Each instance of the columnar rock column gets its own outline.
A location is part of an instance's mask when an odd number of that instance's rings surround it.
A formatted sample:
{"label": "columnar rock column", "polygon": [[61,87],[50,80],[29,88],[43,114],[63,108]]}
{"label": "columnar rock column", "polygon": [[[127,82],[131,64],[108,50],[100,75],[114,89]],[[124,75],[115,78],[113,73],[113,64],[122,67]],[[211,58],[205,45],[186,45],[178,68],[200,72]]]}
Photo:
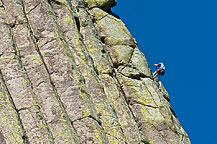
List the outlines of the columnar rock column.
{"label": "columnar rock column", "polygon": [[190,144],[189,138],[181,126],[170,105],[169,100],[169,95],[160,82],[154,81],[152,75],[145,57],[137,47],[137,43],[118,16],[112,13],[110,9],[117,3],[113,0],[1,0],[0,3],[0,143],[14,144],[29,143],[53,143],[62,144],[73,143],[77,144],[81,143],[118,144],[125,143],[134,144],[138,143],[163,144]]}

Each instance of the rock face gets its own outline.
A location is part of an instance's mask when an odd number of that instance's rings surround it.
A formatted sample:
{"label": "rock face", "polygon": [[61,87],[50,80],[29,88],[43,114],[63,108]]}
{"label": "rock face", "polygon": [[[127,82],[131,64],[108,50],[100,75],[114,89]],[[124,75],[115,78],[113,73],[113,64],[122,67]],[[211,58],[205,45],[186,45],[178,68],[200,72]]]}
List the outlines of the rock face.
{"label": "rock face", "polygon": [[132,37],[123,22],[111,13],[110,8],[116,4],[115,0],[1,0],[0,3],[0,143],[3,144],[34,144],[49,143],[66,144],[70,143],[95,144],[123,144],[121,143],[137,144],[190,144],[189,138],[181,126],[170,105],[168,94],[161,83],[154,81],[152,75],[145,57],[138,48],[136,42]]}

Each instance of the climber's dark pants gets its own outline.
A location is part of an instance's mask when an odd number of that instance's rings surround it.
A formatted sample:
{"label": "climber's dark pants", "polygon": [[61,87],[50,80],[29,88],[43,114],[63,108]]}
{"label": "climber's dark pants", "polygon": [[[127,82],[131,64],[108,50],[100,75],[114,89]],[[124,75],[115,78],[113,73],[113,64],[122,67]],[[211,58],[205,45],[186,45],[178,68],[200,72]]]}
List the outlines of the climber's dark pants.
{"label": "climber's dark pants", "polygon": [[157,69],[153,74],[154,77],[152,78],[155,78],[160,75],[164,75],[164,70]]}

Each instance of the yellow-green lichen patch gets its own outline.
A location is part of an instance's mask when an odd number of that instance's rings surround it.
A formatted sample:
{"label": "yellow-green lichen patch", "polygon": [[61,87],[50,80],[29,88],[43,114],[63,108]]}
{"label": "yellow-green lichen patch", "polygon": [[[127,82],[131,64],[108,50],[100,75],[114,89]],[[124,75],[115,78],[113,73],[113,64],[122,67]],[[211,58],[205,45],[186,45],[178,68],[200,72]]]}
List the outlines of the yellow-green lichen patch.
{"label": "yellow-green lichen patch", "polygon": [[[73,138],[75,143],[79,141],[77,138],[68,116],[61,101],[50,75],[49,71],[42,55],[38,46],[35,35],[33,33],[33,29],[32,29],[27,16],[26,15],[25,11],[22,11],[25,16],[26,17],[24,17],[27,22],[27,27],[26,29],[25,25],[21,28],[25,31],[23,31],[23,35],[30,36],[28,40],[29,45],[31,45],[31,47],[26,56],[31,55],[33,55],[33,53],[37,53],[42,64],[41,66],[36,63],[32,64],[31,65],[31,61],[29,61],[30,64],[24,63],[26,65],[27,72],[29,72],[28,75],[26,73],[26,77],[28,77],[29,81],[29,83],[33,82],[32,86],[30,90],[32,91],[30,91],[34,97],[35,101],[38,101],[38,96],[42,95],[43,91],[38,92],[36,82],[37,81],[35,77],[36,77],[40,80],[42,80],[43,79],[46,84],[45,91],[49,91],[49,95],[44,95],[41,97],[43,102],[45,102],[47,105],[40,103],[36,103],[38,106],[38,110],[41,116],[40,119],[36,119],[37,123],[44,124],[39,128],[42,128],[42,133],[46,133],[49,137],[51,141],[54,141],[51,136],[61,135],[62,138],[63,136],[63,140],[65,143]],[[45,118],[43,114],[45,113],[45,110],[44,106],[45,108],[48,104],[49,109],[52,105],[52,104],[57,106],[58,111],[57,114],[59,118],[56,122],[61,124],[61,128],[60,126],[59,129],[62,129],[63,132],[59,134],[60,133],[56,133],[52,134],[50,129],[51,129],[56,126],[52,125],[51,128],[49,128],[47,123],[45,122]],[[30,134],[33,133],[37,128],[38,127],[34,127],[34,129],[30,129],[29,132],[30,136],[34,136]],[[17,46],[24,51],[23,49],[18,42]],[[49,97],[53,100],[50,102],[46,101]],[[48,114],[53,115],[55,114],[50,114],[52,112],[50,111],[46,111]],[[36,71],[31,72],[29,71],[33,69]],[[51,117],[46,117],[46,119],[51,119]],[[38,74],[41,72],[43,74]],[[53,94],[53,99],[51,98],[52,96]],[[40,111],[41,109],[43,113]],[[43,138],[41,137],[39,136],[39,138]],[[39,69],[40,71],[37,70]]]}
{"label": "yellow-green lichen patch", "polygon": [[140,77],[141,72],[140,74],[139,70],[135,69],[134,67],[124,66],[120,65],[118,68],[119,72],[125,76],[128,77],[134,78],[138,77],[136,78]]}
{"label": "yellow-green lichen patch", "polygon": [[[31,59],[25,59],[26,57],[22,55],[22,61],[21,58],[20,51],[17,45],[17,41],[19,43],[19,47],[23,47],[22,53],[25,53],[27,56],[31,50],[30,50],[28,46],[31,46],[27,44],[29,44],[28,29],[24,27],[26,26],[22,25],[15,27],[7,27],[7,32],[9,33],[5,36],[8,36],[8,40],[10,45],[6,48],[9,53],[6,54],[14,55],[14,59],[8,63],[6,68],[2,69],[2,70],[5,76],[8,89],[10,90],[11,100],[10,100],[12,104],[13,103],[15,111],[21,111],[25,109],[31,109],[32,105],[36,105],[38,107],[38,105],[34,96],[31,83],[28,76],[26,69],[23,64],[23,60],[25,63],[29,60],[31,63]],[[38,139],[45,142],[49,141],[44,137],[49,137],[49,132],[46,131],[47,129],[45,122],[43,118],[41,120],[33,119],[35,120],[31,124],[27,123],[29,122],[30,117],[26,122],[24,119],[26,125],[24,125],[22,120],[23,120],[19,113],[18,118],[17,118],[19,122],[22,127],[23,131],[27,131],[23,129],[27,127],[33,127],[27,132],[30,136],[32,131],[36,130],[35,127],[36,123],[38,123],[38,127],[41,127],[37,130],[39,133],[43,133],[44,136],[43,138],[39,136]],[[13,7],[16,11],[16,7],[12,0],[9,7],[7,4],[6,10],[10,10]],[[27,139],[29,139],[26,135],[22,134],[23,143],[29,143]],[[13,143],[22,143],[20,142],[10,142]],[[25,35],[25,40],[23,36],[23,35]],[[15,104],[16,104],[16,108],[15,108]],[[40,112],[39,107],[38,109]],[[13,130],[12,127],[11,130]],[[10,13],[9,14],[11,17]]]}
{"label": "yellow-green lichen patch", "polygon": [[41,142],[53,143],[53,138],[49,136],[49,135],[46,130],[48,128],[43,118],[43,115],[40,110],[38,106],[39,105],[35,105],[30,108],[22,109],[23,110],[19,111],[19,115],[22,120],[24,127],[24,128],[27,132],[27,137],[28,135],[29,141],[30,141],[34,143],[43,143]]}
{"label": "yellow-green lichen patch", "polygon": [[[138,111],[138,116],[140,120],[140,130],[143,131],[144,135],[149,139],[150,144],[153,144],[161,142],[161,143],[166,144],[165,140],[162,134],[157,132],[162,130],[164,129],[158,129],[160,128],[156,127],[155,123],[164,123],[165,120],[159,111],[158,108],[154,108],[141,105],[137,105],[137,107],[139,107],[140,111],[140,112]],[[166,125],[165,124],[165,129],[167,129]],[[136,109],[138,110],[138,108]]]}
{"label": "yellow-green lichen patch", "polygon": [[[86,0],[87,6],[84,1],[78,0],[73,1],[67,0],[43,0],[39,1],[31,0],[0,0],[0,6],[1,16],[0,33],[4,34],[0,40],[0,54],[1,60],[0,68],[5,79],[5,84],[11,96],[11,100],[1,99],[3,94],[0,94],[0,109],[6,104],[4,108],[10,111],[0,110],[0,114],[10,118],[3,120],[9,123],[2,123],[0,118],[0,140],[2,134],[7,143],[98,143],[102,144],[115,143],[123,143],[136,144],[140,143],[142,139],[148,138],[150,143],[159,143],[163,144],[180,143],[188,143],[187,138],[168,102],[163,97],[162,91],[158,91],[159,85],[151,84],[152,76],[144,56],[138,49],[136,43],[120,19],[113,17],[109,6],[109,0]],[[18,136],[7,131],[13,131],[16,126],[15,118],[11,116],[13,112],[17,113],[23,131],[22,138],[29,139],[29,142],[19,141],[10,141],[10,135]],[[109,57],[107,50],[114,47],[114,51]],[[4,15],[4,5],[5,3],[7,18]],[[149,81],[142,81],[146,77],[150,77]],[[14,101],[14,109],[9,103]],[[99,26],[96,31],[94,23]],[[87,10],[91,13],[93,20],[90,19],[91,17]],[[13,45],[14,50],[7,50],[12,48]],[[4,29],[11,29],[5,32]],[[18,12],[16,6],[20,11]],[[12,45],[10,41],[12,38]]]}
{"label": "yellow-green lichen patch", "polygon": [[85,117],[87,118],[80,119],[73,122],[73,126],[74,126],[77,132],[79,138],[82,144],[83,143],[93,143],[91,142],[102,144],[108,144],[109,142],[104,131],[100,125],[100,122],[95,120],[94,118],[90,117]]}
{"label": "yellow-green lichen patch", "polygon": [[123,93],[122,93],[120,88],[118,88],[118,84],[117,80],[116,80],[109,75],[108,74],[104,74],[100,76],[100,78],[104,87],[106,95],[107,96],[109,101],[114,109],[116,113],[121,127],[123,131],[126,138],[127,143],[138,143],[140,138],[140,134],[133,117],[127,104],[124,97]]}
{"label": "yellow-green lichen patch", "polygon": [[97,68],[97,72],[98,70],[99,74],[101,73],[112,73],[112,68],[111,63],[110,63],[108,54],[105,51],[100,41],[96,37],[94,33],[91,31],[89,26],[82,28],[81,31],[83,35],[84,39],[84,44],[85,44],[88,51],[93,60],[94,64]]}
{"label": "yellow-green lichen patch", "polygon": [[[80,35],[76,30],[78,37],[77,39],[71,39],[76,41],[78,42],[72,42],[74,47],[73,46],[73,50],[71,48],[71,53],[75,49],[76,54],[83,60],[79,62],[79,68],[82,73],[82,74],[85,79],[85,83],[87,87],[88,92],[92,99],[97,112],[99,115],[103,115],[100,117],[102,120],[102,125],[106,131],[106,134],[113,136],[113,135],[120,139],[123,139],[122,133],[116,117],[111,108],[106,98],[99,80],[95,71],[94,68],[93,62],[84,44],[83,43],[82,37],[79,36]],[[58,33],[59,36],[61,34],[62,41],[64,41],[64,47],[66,48],[68,47],[67,42],[66,42],[62,32],[61,27],[57,25]],[[79,54],[83,54],[84,58],[83,56]],[[72,55],[71,59],[74,56]],[[63,30],[65,30],[64,27]],[[68,42],[71,43],[71,42],[72,41]]]}
{"label": "yellow-green lichen patch", "polygon": [[95,26],[100,36],[100,37],[104,38],[104,40],[105,44],[109,46],[120,45],[128,45],[134,47],[136,45],[131,35],[124,24],[118,19],[110,15],[109,15],[95,22]]}
{"label": "yellow-green lichen patch", "polygon": [[157,128],[159,130],[164,129],[168,129],[168,125],[167,127],[166,122],[167,121],[162,115],[159,110],[159,108],[155,108],[142,106],[140,107],[146,107],[141,109],[143,116],[144,121],[147,125],[151,126],[155,126],[155,128]]}
{"label": "yellow-green lichen patch", "polygon": [[117,66],[121,65],[128,64],[133,53],[133,48],[128,46],[122,45],[118,45],[111,47],[107,48],[112,59],[114,65]]}
{"label": "yellow-green lichen patch", "polygon": [[4,9],[1,3],[3,2],[0,2],[0,12],[3,16],[4,15],[6,14]]}
{"label": "yellow-green lichen patch", "polygon": [[101,124],[104,129],[106,136],[107,136],[110,143],[115,143],[114,138],[118,139],[121,141],[125,141],[125,139],[122,132],[120,128],[120,125],[116,116],[114,112],[111,107],[110,103],[109,102],[105,96],[105,94],[102,90],[100,85],[99,85],[97,81],[90,72],[90,70],[86,65],[86,68],[84,64],[80,63],[79,68],[82,72],[83,77],[84,75],[86,85],[90,95],[92,99],[98,115],[102,123],[103,124]]}
{"label": "yellow-green lichen patch", "polygon": [[150,79],[148,78],[143,78],[142,81],[145,86],[146,84],[146,86],[148,90],[152,96],[154,101],[159,109],[163,117],[167,120],[168,120],[167,123],[169,127],[170,125],[170,128],[173,124],[172,119],[171,121],[171,116],[172,114],[169,107],[170,107],[170,106],[167,100],[165,99],[164,98],[162,94],[155,83]]}
{"label": "yellow-green lichen patch", "polygon": [[22,137],[24,136],[24,132],[22,128],[22,126],[19,119],[18,114],[15,109],[15,104],[14,106],[13,102],[4,82],[2,73],[0,71],[0,129],[3,129],[4,131],[4,136],[8,144],[9,143],[23,143],[23,141]]}
{"label": "yellow-green lichen patch", "polygon": [[86,9],[79,9],[79,14],[78,12],[80,26],[83,27],[87,26],[88,25],[89,15],[87,13]]}
{"label": "yellow-green lichen patch", "polygon": [[178,134],[178,133],[175,132],[170,130],[162,130],[161,133],[163,137],[164,137],[168,144],[185,144],[181,141],[183,141],[183,136]]}
{"label": "yellow-green lichen patch", "polygon": [[140,103],[144,105],[148,105],[154,107],[156,107],[156,105],[153,99],[153,98],[148,90],[145,85],[144,86],[140,80],[139,80],[128,78],[122,75],[123,74],[118,74],[118,79],[122,85],[123,89],[126,94],[126,96],[128,100],[133,102],[134,101]]}
{"label": "yellow-green lichen patch", "polygon": [[[79,82],[81,92],[89,98],[86,100],[91,109],[92,113],[91,114],[95,119],[99,119],[98,118],[95,111],[97,110],[93,107],[96,105],[100,107],[102,106],[94,103],[94,105],[92,102],[90,98],[90,96],[92,96],[88,91],[93,89],[90,89],[86,88],[82,74],[80,72],[80,70],[85,73],[88,72],[92,77],[93,70],[87,70],[79,68],[76,64],[77,62],[81,64],[82,66],[86,66],[91,63],[88,58],[86,54],[87,53],[84,47],[83,43],[80,38],[77,27],[75,27],[76,29],[74,32],[77,37],[74,39],[71,40],[75,40],[75,43],[73,43],[73,48],[69,45],[63,33],[62,29],[59,25],[57,21],[57,17],[55,17],[55,14],[53,10],[47,2],[47,4],[48,8],[52,15],[53,20],[55,25],[56,31],[63,45],[65,51],[72,65],[72,69],[74,70],[75,74],[78,78],[78,84]],[[101,133],[98,135],[104,137],[104,135],[105,134]],[[79,58],[80,59],[75,59],[76,54]],[[87,78],[88,79],[89,79],[88,75]],[[75,49],[75,50],[73,49],[74,47]],[[97,100],[96,103],[98,103]],[[100,138],[104,139],[102,137]],[[72,33],[71,35],[73,35]],[[100,132],[102,131],[98,131]],[[72,31],[73,33],[73,30]]]}
{"label": "yellow-green lichen patch", "polygon": [[141,74],[145,76],[150,77],[152,76],[152,73],[150,69],[146,59],[144,55],[138,48],[137,46],[134,50],[133,56],[132,56],[130,65],[135,69]]}
{"label": "yellow-green lichen patch", "polygon": [[41,65],[43,64],[41,60],[39,55],[36,53],[35,55],[31,55],[30,57],[30,61],[32,61],[36,64],[40,66]]}
{"label": "yellow-green lichen patch", "polygon": [[117,86],[116,85],[115,81],[113,79],[110,75],[106,74],[102,74],[101,76],[100,74],[100,78],[102,82],[103,86],[105,90],[105,94],[107,95],[108,99],[111,103],[115,102],[119,97],[120,99],[120,92]]}
{"label": "yellow-green lichen patch", "polygon": [[107,10],[116,5],[116,1],[114,0],[85,0],[85,4],[86,2],[89,8],[98,7],[104,10]]}
{"label": "yellow-green lichen patch", "polygon": [[96,21],[97,21],[107,16],[108,14],[109,16],[109,14],[98,8],[94,8],[89,11],[89,12],[93,18],[95,22]]}

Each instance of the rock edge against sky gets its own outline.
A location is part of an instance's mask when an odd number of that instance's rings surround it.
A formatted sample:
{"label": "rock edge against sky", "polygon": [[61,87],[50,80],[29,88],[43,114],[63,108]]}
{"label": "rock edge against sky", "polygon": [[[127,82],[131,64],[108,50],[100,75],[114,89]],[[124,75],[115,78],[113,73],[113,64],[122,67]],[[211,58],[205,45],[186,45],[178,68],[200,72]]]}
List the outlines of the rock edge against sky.
{"label": "rock edge against sky", "polygon": [[110,8],[117,3],[113,0],[27,0],[0,0],[0,7],[0,109],[0,143],[14,144],[29,143],[59,143],[81,143],[118,144],[125,143],[136,144],[134,143],[167,144],[190,144],[190,140],[181,126],[170,105],[169,100],[169,96],[161,82],[154,81],[146,59],[142,52],[138,49],[136,41],[132,36],[122,21],[116,15],[111,12]]}

